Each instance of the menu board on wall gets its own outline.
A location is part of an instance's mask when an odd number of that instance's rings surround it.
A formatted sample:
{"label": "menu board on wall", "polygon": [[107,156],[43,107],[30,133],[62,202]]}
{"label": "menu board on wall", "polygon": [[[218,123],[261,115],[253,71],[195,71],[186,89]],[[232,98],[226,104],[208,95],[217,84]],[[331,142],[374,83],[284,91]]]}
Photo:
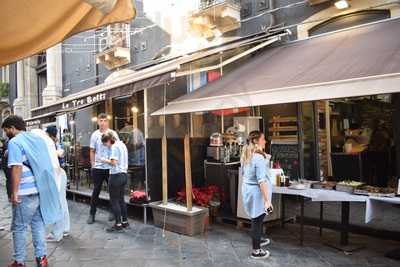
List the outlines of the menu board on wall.
{"label": "menu board on wall", "polygon": [[279,163],[280,167],[284,170],[285,175],[290,177],[290,179],[296,179],[300,178],[299,159],[299,147],[297,141],[271,141],[270,152],[274,163]]}

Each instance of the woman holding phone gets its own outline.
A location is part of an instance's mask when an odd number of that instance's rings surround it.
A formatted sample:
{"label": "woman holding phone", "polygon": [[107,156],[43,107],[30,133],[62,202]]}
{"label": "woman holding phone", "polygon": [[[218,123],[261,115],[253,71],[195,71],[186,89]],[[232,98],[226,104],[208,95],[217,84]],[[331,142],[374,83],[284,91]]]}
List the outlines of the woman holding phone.
{"label": "woman holding phone", "polygon": [[270,243],[270,240],[266,238],[262,238],[262,226],[265,215],[271,213],[273,209],[271,202],[272,198],[272,185],[270,180],[269,163],[270,155],[268,155],[264,152],[266,142],[264,134],[259,131],[252,131],[249,135],[247,142],[243,149],[241,157],[241,166],[243,179],[242,188],[242,194],[245,211],[251,219],[251,233],[253,250],[251,254],[251,258],[256,259],[264,259],[270,256],[270,252],[262,248]]}

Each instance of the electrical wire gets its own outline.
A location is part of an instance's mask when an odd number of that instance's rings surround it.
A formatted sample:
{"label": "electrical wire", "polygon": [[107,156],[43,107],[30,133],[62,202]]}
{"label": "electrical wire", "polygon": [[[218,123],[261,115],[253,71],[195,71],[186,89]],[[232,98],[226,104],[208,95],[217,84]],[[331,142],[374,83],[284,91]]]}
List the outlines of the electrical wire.
{"label": "electrical wire", "polygon": [[[284,6],[271,9],[251,17],[240,20],[240,22],[246,22],[263,16],[269,14],[283,10],[298,7],[309,3],[307,0],[304,1],[301,1]],[[329,16],[322,18],[302,22],[280,27],[273,27],[277,30],[288,29],[296,27],[302,25],[320,22],[328,20],[336,17],[334,14],[333,16]],[[129,32],[131,36],[137,33],[141,33],[150,28],[154,28],[160,25],[153,24],[148,26],[140,28],[134,28],[130,31],[124,30],[116,30],[111,32],[124,32],[126,33]],[[364,11],[385,6],[396,4],[400,4],[400,0],[395,0],[393,1],[367,7],[362,9],[356,11]],[[81,44],[77,44],[63,43],[62,45],[66,47],[71,46],[83,47],[87,46],[92,47],[98,45],[97,43]],[[85,40],[92,38],[98,38],[96,34],[93,36],[85,37],[77,35],[70,38],[82,38]],[[105,33],[110,32],[106,30],[98,30],[95,32]],[[70,51],[62,51],[65,53],[75,53],[69,50]],[[92,53],[98,52],[95,50],[88,51]]]}
{"label": "electrical wire", "polygon": [[[262,16],[268,14],[284,9],[294,8],[305,4],[309,1],[301,1],[299,2],[290,4],[285,6],[272,9],[251,17],[241,20],[241,22],[245,22]],[[293,28],[302,25],[311,24],[326,21],[336,17],[334,14],[333,16],[329,16],[317,19],[305,21],[285,26],[277,27],[272,28],[277,31],[282,30]],[[95,54],[99,51],[96,50],[79,50],[75,48],[68,48],[60,53],[65,54],[70,54],[91,53]],[[396,4],[400,4],[400,0],[396,0],[394,1],[388,2],[376,5],[374,5],[364,8],[355,11],[365,11],[373,9]],[[87,78],[77,81],[69,82],[70,85],[80,83],[86,82],[94,79],[101,78],[105,76],[109,75],[109,73],[105,73]],[[97,45],[95,44],[67,44],[63,43],[63,46],[68,45],[76,45],[78,46],[87,45],[92,47]],[[155,24],[141,28],[136,28],[139,29],[145,30],[151,28],[158,25]],[[122,69],[134,69],[138,66],[129,66]],[[45,57],[46,55],[40,54],[34,56],[38,57]],[[95,36],[90,37],[95,39]],[[89,38],[88,36],[84,38]],[[65,50],[69,49],[68,51]]]}

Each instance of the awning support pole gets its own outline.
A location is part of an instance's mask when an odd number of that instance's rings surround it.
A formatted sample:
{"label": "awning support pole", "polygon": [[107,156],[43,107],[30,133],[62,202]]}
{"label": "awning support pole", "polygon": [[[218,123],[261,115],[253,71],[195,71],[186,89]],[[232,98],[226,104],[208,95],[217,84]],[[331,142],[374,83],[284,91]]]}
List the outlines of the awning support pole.
{"label": "awning support pole", "polygon": [[167,139],[165,135],[163,135],[162,142],[162,187],[163,201],[163,205],[167,205],[168,199],[168,175],[167,156]]}
{"label": "awning support pole", "polygon": [[185,170],[185,177],[186,193],[187,211],[192,211],[192,179],[191,166],[190,145],[190,139],[188,134],[186,134],[184,140],[184,150]]}

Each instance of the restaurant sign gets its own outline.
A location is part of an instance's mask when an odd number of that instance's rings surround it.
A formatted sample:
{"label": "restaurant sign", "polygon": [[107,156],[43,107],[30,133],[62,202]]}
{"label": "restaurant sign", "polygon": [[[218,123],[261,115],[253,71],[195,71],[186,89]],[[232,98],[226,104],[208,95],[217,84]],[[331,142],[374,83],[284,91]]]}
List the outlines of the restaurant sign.
{"label": "restaurant sign", "polygon": [[166,73],[154,77],[115,87],[105,90],[101,92],[89,94],[85,96],[80,95],[76,95],[73,99],[71,94],[70,99],[66,99],[60,103],[56,103],[52,105],[34,109],[32,111],[32,116],[35,117],[54,112],[67,112],[70,110],[75,110],[99,103],[111,98],[127,95],[131,95],[136,92],[140,90],[144,90],[146,88],[152,88],[156,86],[163,85],[169,82],[173,81],[170,73]]}
{"label": "restaurant sign", "polygon": [[26,122],[26,126],[29,127],[37,126],[41,124],[41,120],[39,119],[35,119],[37,120],[27,121]]}
{"label": "restaurant sign", "polygon": [[74,108],[78,108],[84,106],[96,103],[102,101],[106,100],[106,93],[97,93],[97,94],[72,100],[67,102],[62,103],[62,110]]}

